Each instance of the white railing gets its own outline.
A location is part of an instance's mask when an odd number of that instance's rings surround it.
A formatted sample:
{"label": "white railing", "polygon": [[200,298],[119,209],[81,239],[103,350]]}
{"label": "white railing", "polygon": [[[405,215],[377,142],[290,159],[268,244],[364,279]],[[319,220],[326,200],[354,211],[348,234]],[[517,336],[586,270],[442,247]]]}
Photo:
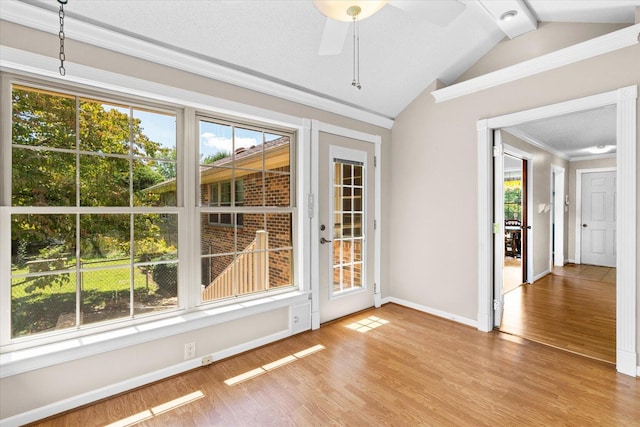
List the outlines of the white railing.
{"label": "white railing", "polygon": [[202,301],[205,301],[230,297],[236,295],[241,295],[269,289],[269,276],[268,255],[267,251],[268,245],[268,233],[263,230],[256,231],[256,237],[233,262],[208,285],[202,290]]}

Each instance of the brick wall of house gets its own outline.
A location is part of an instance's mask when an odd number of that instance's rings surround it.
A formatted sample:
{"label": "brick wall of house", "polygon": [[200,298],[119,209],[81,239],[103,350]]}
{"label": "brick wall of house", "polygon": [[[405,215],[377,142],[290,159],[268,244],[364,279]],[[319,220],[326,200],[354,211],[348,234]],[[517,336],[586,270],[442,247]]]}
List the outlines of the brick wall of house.
{"label": "brick wall of house", "polygon": [[[237,249],[234,245],[234,227],[221,225],[209,224],[209,214],[202,214],[201,219],[201,248],[202,254],[221,254],[243,251],[256,238],[256,231],[266,229],[268,233],[268,249],[286,248],[291,246],[291,239],[292,219],[290,214],[243,214],[243,216],[243,225],[237,228]],[[260,172],[243,177],[244,206],[263,206],[263,182],[265,187],[264,197],[266,206],[286,207],[290,205],[290,183],[289,166],[265,172],[265,176]],[[292,283],[292,255],[290,250],[274,251],[269,253],[269,279],[270,287],[284,286]],[[206,286],[222,273],[233,260],[233,256],[222,256],[203,259],[202,284]],[[201,186],[201,198],[203,206],[209,203],[210,191],[208,183]]]}

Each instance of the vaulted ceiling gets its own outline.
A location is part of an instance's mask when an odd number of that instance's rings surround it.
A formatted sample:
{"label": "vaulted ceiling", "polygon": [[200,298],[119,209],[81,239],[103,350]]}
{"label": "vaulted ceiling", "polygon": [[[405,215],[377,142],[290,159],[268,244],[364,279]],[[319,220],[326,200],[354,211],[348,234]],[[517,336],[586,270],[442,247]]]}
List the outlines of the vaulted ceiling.
{"label": "vaulted ceiling", "polygon": [[[420,11],[420,2],[392,0],[377,13],[360,22],[360,70],[361,90],[352,87],[352,39],[348,32],[341,53],[334,55],[318,55],[326,19],[309,0],[229,1],[181,0],[69,0],[65,8],[68,20],[66,27],[71,33],[77,23],[90,24],[162,46],[279,84],[393,119],[436,78],[450,84],[509,33],[496,14],[515,8],[528,11],[534,22],[539,21],[634,23],[635,6],[640,6],[640,0],[588,0],[584,1],[536,0],[459,0],[461,12],[446,26],[437,25]],[[22,2],[51,12],[51,20],[57,20],[57,3],[52,0],[34,0]],[[456,0],[422,0],[434,3],[448,3]],[[401,1],[410,8],[399,8]],[[70,51],[67,59],[74,57]]]}

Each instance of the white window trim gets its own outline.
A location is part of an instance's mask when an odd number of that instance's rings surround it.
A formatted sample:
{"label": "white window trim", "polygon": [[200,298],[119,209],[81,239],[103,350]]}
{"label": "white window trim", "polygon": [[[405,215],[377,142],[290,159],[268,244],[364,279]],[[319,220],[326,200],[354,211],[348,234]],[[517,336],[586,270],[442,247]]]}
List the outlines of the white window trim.
{"label": "white window trim", "polygon": [[[167,337],[200,328],[307,301],[310,293],[310,250],[301,243],[310,239],[310,219],[300,213],[307,204],[305,194],[309,194],[310,182],[306,165],[310,164],[310,154],[306,147],[311,136],[309,120],[240,103],[77,64],[69,69],[64,79],[52,72],[57,66],[55,59],[0,45],[0,70],[26,77],[35,77],[46,83],[72,84],[104,93],[113,92],[130,97],[139,97],[158,102],[183,106],[185,114],[182,132],[185,140],[196,138],[196,110],[216,115],[225,115],[287,128],[297,133],[296,161],[295,166],[296,188],[293,226],[296,251],[294,251],[294,283],[298,285],[294,290],[288,289],[282,293],[273,292],[266,296],[242,303],[218,305],[214,304],[198,307],[199,296],[191,292],[188,299],[179,293],[180,310],[150,319],[131,321],[126,326],[91,335],[80,336],[0,354],[0,378],[73,360],[91,355]],[[191,222],[189,233],[181,233],[179,243],[181,250],[179,280],[182,284],[199,282],[197,263],[199,258],[194,245],[189,245],[189,235],[196,235],[198,225]],[[0,200],[0,254],[0,272],[10,272],[10,200]],[[182,166],[183,196],[182,221],[196,216],[196,196],[185,189],[187,179],[193,179]],[[1,144],[3,168],[10,163],[11,144]],[[195,163],[195,150],[186,150],[178,164]],[[7,95],[2,97],[3,111],[11,111],[11,97]],[[3,323],[10,319],[10,310],[1,310],[0,319]],[[10,140],[11,127],[3,127],[2,140]],[[3,195],[11,194],[10,182],[3,181]],[[188,306],[193,308],[188,312],[183,309]]]}

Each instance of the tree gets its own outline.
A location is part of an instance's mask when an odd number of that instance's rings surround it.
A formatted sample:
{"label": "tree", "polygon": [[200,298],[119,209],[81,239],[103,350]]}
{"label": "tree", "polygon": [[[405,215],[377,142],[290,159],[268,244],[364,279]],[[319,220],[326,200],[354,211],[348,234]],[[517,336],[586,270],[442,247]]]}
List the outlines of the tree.
{"label": "tree", "polygon": [[[175,159],[175,149],[168,149],[144,135],[140,120],[129,116],[129,109],[71,96],[15,86],[12,93],[12,142],[12,206],[23,206],[153,206],[158,197],[145,189],[167,179],[167,169],[175,168],[175,163],[159,162],[154,159]],[[80,215],[80,229],[76,228],[76,215],[61,214],[51,215],[24,215],[12,215],[12,239],[15,252],[29,241],[27,252],[34,254],[48,246],[55,246],[58,254],[62,245],[65,252],[75,253],[76,233],[80,233],[80,240],[85,243],[90,254],[101,255],[100,236],[110,235],[121,249],[128,251],[131,224],[129,214]],[[157,230],[151,229],[141,238],[156,238]],[[49,285],[52,280],[44,280],[43,286]],[[58,263],[49,267],[59,269]]]}

